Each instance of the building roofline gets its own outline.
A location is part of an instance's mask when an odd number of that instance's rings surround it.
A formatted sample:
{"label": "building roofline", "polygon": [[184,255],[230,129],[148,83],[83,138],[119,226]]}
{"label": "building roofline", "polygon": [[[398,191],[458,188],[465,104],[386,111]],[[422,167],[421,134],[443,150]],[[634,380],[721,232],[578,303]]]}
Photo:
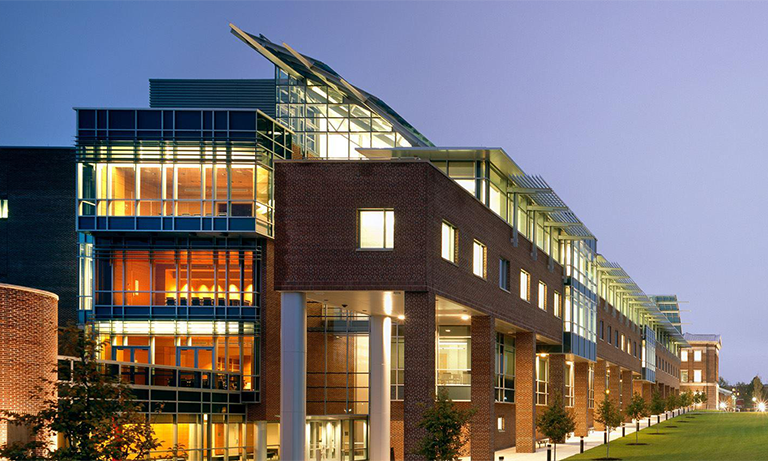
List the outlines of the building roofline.
{"label": "building roofline", "polygon": [[56,294],[48,291],[24,286],[2,283],[0,283],[0,288],[5,288],[19,291],[23,291],[52,297],[58,301],[60,297]]}

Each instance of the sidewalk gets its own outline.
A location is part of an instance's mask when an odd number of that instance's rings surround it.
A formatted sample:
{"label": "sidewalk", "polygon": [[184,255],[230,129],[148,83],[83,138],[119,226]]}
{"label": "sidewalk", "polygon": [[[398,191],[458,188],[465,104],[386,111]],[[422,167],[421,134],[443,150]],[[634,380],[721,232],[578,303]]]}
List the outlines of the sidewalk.
{"label": "sidewalk", "polygon": [[[495,461],[546,461],[547,457],[547,448],[545,446],[537,449],[536,453],[516,453],[515,447],[500,450],[495,453]],[[580,437],[572,437],[567,439],[565,444],[557,444],[557,460],[563,460],[580,452]],[[585,451],[603,444],[604,438],[604,431],[592,431],[590,435],[584,438]],[[609,434],[611,441],[621,438],[622,434],[621,427]],[[636,425],[633,423],[626,423],[626,435],[634,434]],[[663,414],[651,416],[652,426],[657,424],[657,416],[660,416],[660,422],[665,421],[665,416]],[[644,418],[640,423],[640,430],[649,427],[648,418]],[[461,461],[471,461],[471,457],[463,457]]]}

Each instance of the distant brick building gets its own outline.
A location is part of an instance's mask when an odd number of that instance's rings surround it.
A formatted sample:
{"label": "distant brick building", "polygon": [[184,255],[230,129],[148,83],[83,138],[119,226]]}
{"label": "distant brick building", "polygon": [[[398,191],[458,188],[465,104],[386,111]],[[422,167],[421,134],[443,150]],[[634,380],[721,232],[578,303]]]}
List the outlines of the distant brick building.
{"label": "distant brick building", "polygon": [[722,344],[720,335],[714,334],[699,334],[685,333],[685,338],[690,347],[681,350],[681,376],[680,381],[681,391],[689,390],[694,393],[702,392],[707,395],[706,409],[718,409],[720,396],[719,387],[719,354]]}

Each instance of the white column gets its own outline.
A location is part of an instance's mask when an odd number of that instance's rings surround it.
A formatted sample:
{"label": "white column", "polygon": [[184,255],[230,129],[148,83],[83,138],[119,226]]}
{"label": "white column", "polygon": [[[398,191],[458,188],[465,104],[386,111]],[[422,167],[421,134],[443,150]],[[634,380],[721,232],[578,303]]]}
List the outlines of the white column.
{"label": "white column", "polygon": [[255,461],[267,461],[267,425],[266,421],[258,421],[255,428],[256,432]]}
{"label": "white column", "polygon": [[390,367],[391,345],[391,320],[388,316],[370,316],[369,362],[369,460],[390,460]]}
{"label": "white column", "polygon": [[306,442],[306,340],[307,328],[306,297],[305,293],[291,292],[281,293],[281,368],[280,381],[281,389],[280,412],[280,458],[285,460],[298,461],[305,460],[306,456],[305,448]]}

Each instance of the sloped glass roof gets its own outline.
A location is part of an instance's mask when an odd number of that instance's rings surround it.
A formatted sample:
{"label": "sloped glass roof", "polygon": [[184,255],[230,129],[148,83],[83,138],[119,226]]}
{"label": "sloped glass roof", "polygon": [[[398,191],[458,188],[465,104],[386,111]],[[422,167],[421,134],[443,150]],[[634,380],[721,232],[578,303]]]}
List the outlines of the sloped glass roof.
{"label": "sloped glass roof", "polygon": [[428,139],[381,99],[351,84],[329,66],[321,61],[299,53],[286,44],[280,45],[274,43],[262,35],[256,36],[243,31],[233,24],[230,24],[231,32],[244,42],[291,76],[312,80],[322,84],[330,85],[356,103],[370,110],[393,125],[401,135],[407,139],[413,146],[430,147],[435,146]]}

